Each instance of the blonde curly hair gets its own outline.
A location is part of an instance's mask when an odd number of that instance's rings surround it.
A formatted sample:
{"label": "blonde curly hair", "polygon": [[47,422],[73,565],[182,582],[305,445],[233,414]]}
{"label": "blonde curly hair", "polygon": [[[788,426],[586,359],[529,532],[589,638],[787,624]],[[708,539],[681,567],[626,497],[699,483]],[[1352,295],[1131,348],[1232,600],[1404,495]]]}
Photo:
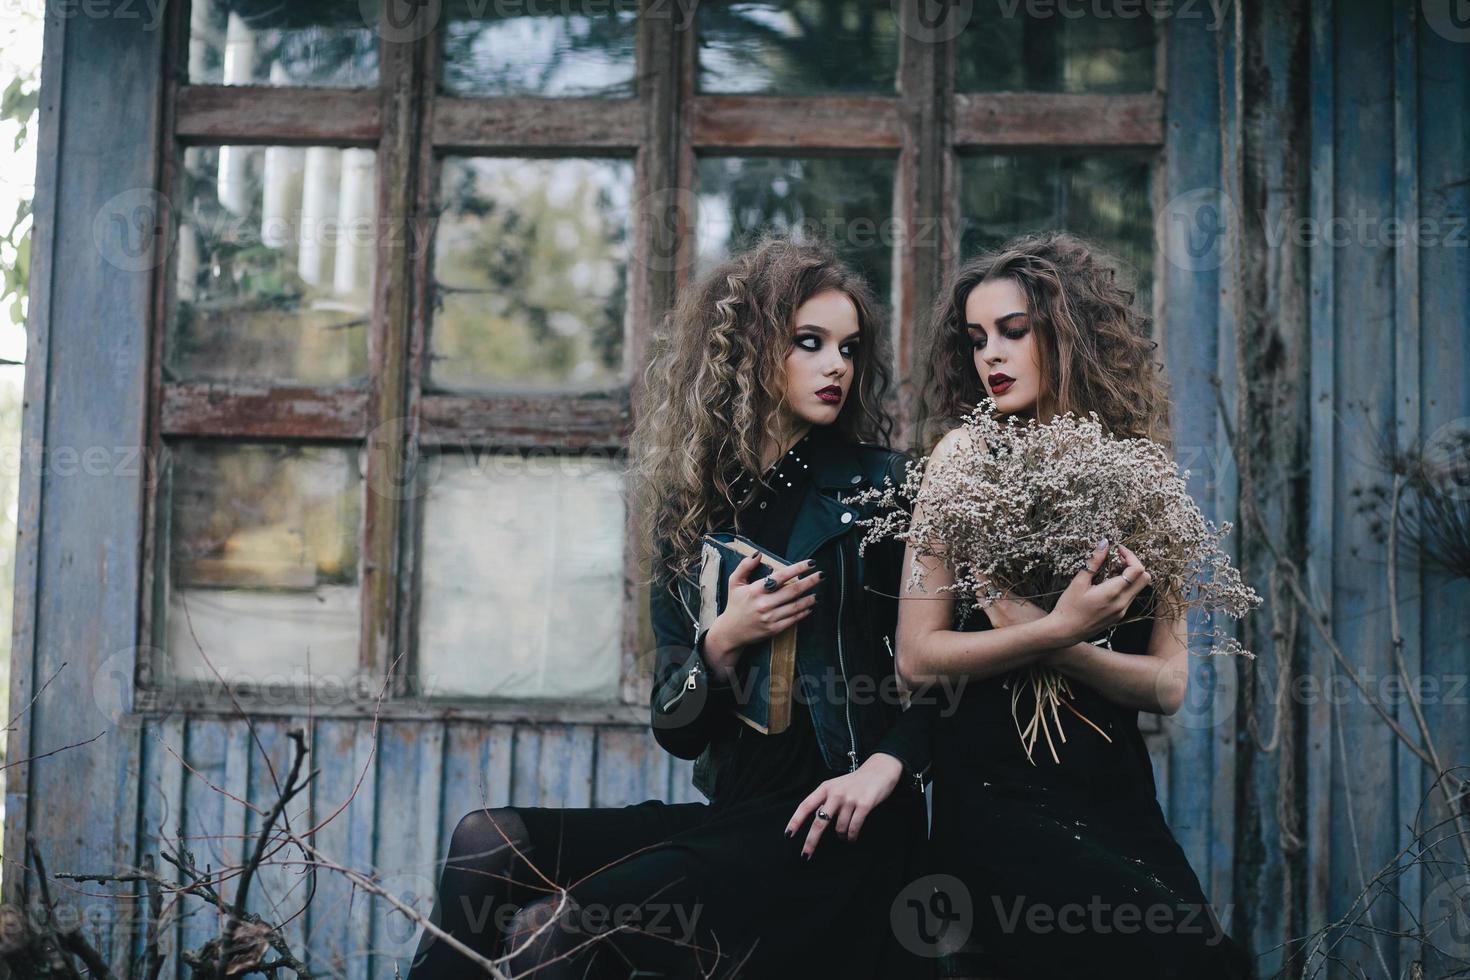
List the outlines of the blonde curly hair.
{"label": "blonde curly hair", "polygon": [[1149,337],[1151,317],[1134,306],[1135,292],[1119,273],[1120,265],[1096,245],[1066,232],[1018,236],[995,250],[977,256],[960,268],[937,299],[933,320],[931,424],[925,427],[934,441],[976,407],[985,393],[975,366],[964,311],[970,292],[982,282],[1011,279],[1025,292],[1042,371],[1037,417],[1043,419],[1071,411],[1082,417],[1095,410],[1105,430],[1119,438],[1146,437],[1172,449],[1168,386],[1152,354],[1159,345]]}
{"label": "blonde curly hair", "polygon": [[639,517],[648,558],[657,558],[666,573],[687,572],[695,563],[701,535],[737,516],[731,485],[742,474],[760,480],[762,444],[782,438],[780,409],[785,405],[785,361],[792,347],[794,311],[815,295],[834,289],[846,294],[856,308],[859,339],[849,397],[831,428],[851,440],[887,442],[894,423],[885,402],[891,378],[889,347],[880,308],[867,282],[838,258],[828,245],[767,235],[753,247],[713,268],[683,294],[652,343],[638,418],[631,440],[631,476],[635,510]]}

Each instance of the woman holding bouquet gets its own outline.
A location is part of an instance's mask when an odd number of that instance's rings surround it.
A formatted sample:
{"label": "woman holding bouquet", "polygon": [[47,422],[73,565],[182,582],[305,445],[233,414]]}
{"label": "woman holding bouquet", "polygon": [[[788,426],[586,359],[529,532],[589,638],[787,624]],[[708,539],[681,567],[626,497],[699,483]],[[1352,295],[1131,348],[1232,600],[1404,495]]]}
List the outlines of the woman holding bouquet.
{"label": "woman holding bouquet", "polygon": [[[1206,978],[1249,975],[1246,957],[1221,929],[1158,804],[1149,756],[1137,724],[1138,710],[1172,715],[1184,700],[1188,673],[1185,619],[1177,595],[1155,595],[1153,575],[1122,542],[1099,541],[1082,570],[1058,583],[1056,598],[1005,592],[983,608],[961,596],[971,615],[957,617],[954,562],[945,556],[946,542],[908,542],[904,581],[916,570],[927,594],[901,603],[897,661],[909,684],[968,680],[957,709],[936,720],[933,844],[937,867],[960,878],[973,901],[977,941],[999,975],[1030,978],[1101,976]],[[982,406],[997,418],[1044,423],[1065,412],[1093,413],[1112,436],[1169,442],[1167,388],[1156,373],[1144,318],[1097,250],[1070,235],[1024,236],[961,267],[937,305],[932,367],[942,414],[956,420]],[[994,451],[975,444],[971,425],[950,430],[932,451],[923,486],[970,453]],[[913,524],[920,526],[927,497],[921,490]],[[1099,580],[1111,557],[1114,571]]]}
{"label": "woman holding bouquet", "polygon": [[[895,943],[887,918],[925,839],[925,808],[919,780],[929,764],[929,711],[902,708],[891,650],[901,549],[895,544],[859,555],[853,530],[877,510],[843,504],[842,497],[903,475],[903,455],[861,440],[881,440],[891,426],[881,400],[887,379],[884,332],[867,284],[822,247],[773,239],[716,267],[683,296],[653,354],[633,449],[642,523],[652,542],[651,626],[657,640],[650,719],[657,742],[677,757],[695,760],[694,781],[711,803],[669,804],[654,800],[619,809],[493,808],[469,813],[453,833],[434,916],[441,928],[485,957],[502,957],[506,974],[545,977],[863,977],[881,980],[923,977],[926,966]],[[742,688],[737,670],[743,653],[797,623],[794,695],[789,728],[766,735],[738,719],[731,709],[765,693]],[[707,629],[700,628],[699,564],[703,534],[734,530],[791,565],[764,577],[749,557],[728,576],[723,609]],[[438,978],[472,971],[459,951],[425,933],[411,975]]]}

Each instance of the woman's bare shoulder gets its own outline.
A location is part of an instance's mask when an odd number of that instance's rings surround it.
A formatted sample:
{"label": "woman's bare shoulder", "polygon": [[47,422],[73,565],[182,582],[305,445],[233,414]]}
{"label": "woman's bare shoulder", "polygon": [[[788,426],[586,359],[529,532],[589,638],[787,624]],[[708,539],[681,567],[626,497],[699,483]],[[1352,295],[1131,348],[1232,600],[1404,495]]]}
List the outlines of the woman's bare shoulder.
{"label": "woman's bare shoulder", "polygon": [[977,448],[984,449],[984,443],[971,429],[964,426],[957,426],[944,434],[931,452],[931,461],[941,461],[959,453],[967,453]]}

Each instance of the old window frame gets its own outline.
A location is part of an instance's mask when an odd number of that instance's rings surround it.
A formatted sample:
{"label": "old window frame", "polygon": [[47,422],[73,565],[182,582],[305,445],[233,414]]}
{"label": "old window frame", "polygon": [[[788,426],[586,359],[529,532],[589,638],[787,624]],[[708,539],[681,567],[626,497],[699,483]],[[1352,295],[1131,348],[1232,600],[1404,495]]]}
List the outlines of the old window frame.
{"label": "old window frame", "polygon": [[[176,185],[184,146],[203,144],[318,145],[375,149],[378,228],[391,230],[376,250],[367,386],[359,389],[163,381],[163,339],[173,298],[172,262],[155,271],[150,377],[148,493],[140,613],[142,645],[152,638],[158,513],[157,468],[165,441],[184,437],[357,445],[366,449],[365,496],[360,561],[360,669],[366,679],[387,686],[380,713],[386,718],[472,717],[481,719],[642,724],[646,719],[646,591],[637,584],[635,520],[626,526],[621,702],[589,703],[547,699],[420,700],[413,693],[419,503],[412,496],[396,502],[370,490],[400,479],[405,457],[458,444],[484,450],[617,451],[627,446],[647,339],[689,277],[694,217],[687,209],[700,155],[878,154],[896,158],[893,219],[901,233],[894,249],[893,334],[901,441],[912,431],[923,389],[921,320],[956,258],[952,230],[960,227],[957,154],[967,151],[1037,149],[1128,149],[1155,153],[1154,207],[1161,205],[1166,29],[1156,30],[1156,86],[1153,92],[1122,95],[954,92],[953,42],[923,42],[900,30],[897,87],[892,95],[727,95],[698,93],[694,11],[665,0],[638,0],[635,93],[631,98],[473,97],[438,93],[439,26],[413,41],[379,40],[379,85],[372,89],[190,84],[185,76],[190,3],[173,4],[167,28],[160,187],[166,197]],[[423,390],[436,157],[450,153],[501,156],[618,156],[633,160],[635,176],[623,391],[583,395],[443,394]],[[211,713],[292,714],[308,707],[248,689],[165,688],[154,682],[157,652],[139,659],[139,708]],[[362,715],[372,703],[311,705],[320,714]],[[1154,305],[1160,313],[1166,298],[1156,253]],[[165,210],[162,232],[171,242],[177,231]]]}

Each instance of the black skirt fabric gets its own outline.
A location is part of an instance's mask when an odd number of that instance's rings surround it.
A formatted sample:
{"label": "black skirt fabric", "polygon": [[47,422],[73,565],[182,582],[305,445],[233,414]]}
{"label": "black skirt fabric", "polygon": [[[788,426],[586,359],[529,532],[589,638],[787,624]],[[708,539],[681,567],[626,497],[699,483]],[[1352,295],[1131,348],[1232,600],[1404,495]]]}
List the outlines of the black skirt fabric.
{"label": "black skirt fabric", "polygon": [[805,833],[787,839],[783,831],[801,796],[771,796],[742,805],[669,804],[653,800],[620,809],[517,808],[531,842],[530,860],[554,883],[569,890],[589,932],[623,923],[589,946],[584,965],[588,976],[659,978],[739,977],[754,980],[823,977],[916,980],[929,976],[930,962],[914,958],[894,940],[889,921],[890,906],[909,880],[909,868],[924,834],[924,804],[917,794],[896,794],[873,811],[856,841],[844,842],[829,831],[808,862],[800,857]]}
{"label": "black skirt fabric", "polygon": [[[617,910],[636,924],[610,933],[590,953],[590,976],[655,978],[738,977],[759,980],[841,977],[845,980],[924,980],[931,975],[934,961],[916,956],[896,940],[889,918],[895,899],[923,866],[927,817],[923,796],[901,788],[871,812],[856,841],[845,842],[829,828],[809,861],[800,856],[811,819],[790,839],[783,832],[801,801],[831,774],[823,761],[807,705],[797,704],[790,728],[778,735],[764,735],[741,724],[733,756],[721,774],[719,802],[678,804],[650,801],[619,809],[516,808],[525,823],[535,865],[580,905],[615,918]],[[784,551],[809,478],[802,456],[811,439],[825,436],[815,430],[768,472],[764,486],[755,486],[732,528],[779,555]]]}
{"label": "black skirt fabric", "polygon": [[[984,957],[1001,975],[1032,978],[1115,976],[1201,980],[1250,976],[1248,957],[1223,931],[1158,804],[1151,762],[1133,710],[1125,709],[1077,681],[1070,682],[1074,705],[1101,733],[1064,708],[1059,715],[1066,741],[1055,740],[1056,762],[1043,735],[1027,758],[1012,712],[1013,685],[1022,685],[1016,714],[1025,726],[1035,703],[1019,672],[969,684],[955,711],[938,722],[935,745],[933,840],[939,869],[959,877],[973,905],[976,939]],[[1154,619],[1148,616],[1116,627],[1109,642],[1119,652],[1141,653],[1147,649]],[[971,613],[970,629],[991,628],[982,612]],[[1129,617],[1145,615],[1146,588]]]}

